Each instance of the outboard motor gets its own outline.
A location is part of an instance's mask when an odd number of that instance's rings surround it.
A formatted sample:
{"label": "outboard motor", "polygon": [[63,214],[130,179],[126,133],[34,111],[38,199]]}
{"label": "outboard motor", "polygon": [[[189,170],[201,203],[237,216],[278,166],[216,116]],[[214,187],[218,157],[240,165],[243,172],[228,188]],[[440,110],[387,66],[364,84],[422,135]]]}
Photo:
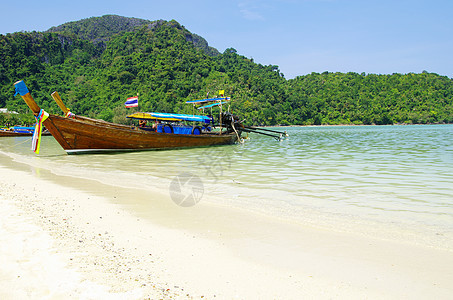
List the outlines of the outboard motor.
{"label": "outboard motor", "polygon": [[239,129],[243,127],[242,125],[242,122],[238,116],[234,115],[229,112],[222,112],[222,124],[230,131],[241,130]]}

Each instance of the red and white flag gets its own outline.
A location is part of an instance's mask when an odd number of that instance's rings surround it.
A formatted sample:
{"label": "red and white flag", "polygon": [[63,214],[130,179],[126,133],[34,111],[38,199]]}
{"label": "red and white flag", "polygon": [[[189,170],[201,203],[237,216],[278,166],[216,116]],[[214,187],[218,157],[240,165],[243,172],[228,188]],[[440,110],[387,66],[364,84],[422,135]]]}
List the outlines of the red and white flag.
{"label": "red and white flag", "polygon": [[138,107],[138,97],[136,96],[134,97],[127,98],[127,101],[125,103],[125,107],[128,108],[134,107]]}

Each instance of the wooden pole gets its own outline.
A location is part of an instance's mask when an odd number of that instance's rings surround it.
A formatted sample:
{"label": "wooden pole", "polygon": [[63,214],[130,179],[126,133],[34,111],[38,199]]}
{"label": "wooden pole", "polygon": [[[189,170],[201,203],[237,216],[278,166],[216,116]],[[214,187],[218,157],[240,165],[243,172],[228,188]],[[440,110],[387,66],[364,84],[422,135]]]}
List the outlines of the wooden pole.
{"label": "wooden pole", "polygon": [[[14,84],[16,89],[16,93],[21,95],[21,96],[26,103],[33,112],[35,116],[39,115],[40,110],[41,110],[31,95],[31,94],[23,81],[19,81]],[[56,128],[49,116],[43,123],[43,124],[60,144],[65,148],[70,148],[70,146],[62,135],[60,131]]]}
{"label": "wooden pole", "polygon": [[222,106],[220,103],[219,107],[220,105],[220,115],[219,119],[220,123],[220,136],[222,133]]}
{"label": "wooden pole", "polygon": [[35,101],[31,95],[28,89],[23,81],[19,81],[14,84],[16,88],[16,93],[20,94],[21,96],[32,111],[34,115],[38,115],[40,111],[40,108]]}
{"label": "wooden pole", "polygon": [[63,112],[65,116],[69,113],[70,110],[66,107],[57,91],[56,91],[51,94],[52,97],[58,105]]}

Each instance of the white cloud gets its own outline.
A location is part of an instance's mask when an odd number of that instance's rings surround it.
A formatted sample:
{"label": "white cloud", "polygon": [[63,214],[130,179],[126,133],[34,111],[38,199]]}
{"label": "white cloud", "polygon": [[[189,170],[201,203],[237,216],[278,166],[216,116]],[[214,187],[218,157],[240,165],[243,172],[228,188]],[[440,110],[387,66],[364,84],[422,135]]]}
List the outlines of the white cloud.
{"label": "white cloud", "polygon": [[238,4],[240,13],[245,19],[255,21],[261,21],[265,20],[265,17],[259,12],[260,8],[259,6],[251,2],[242,2]]}

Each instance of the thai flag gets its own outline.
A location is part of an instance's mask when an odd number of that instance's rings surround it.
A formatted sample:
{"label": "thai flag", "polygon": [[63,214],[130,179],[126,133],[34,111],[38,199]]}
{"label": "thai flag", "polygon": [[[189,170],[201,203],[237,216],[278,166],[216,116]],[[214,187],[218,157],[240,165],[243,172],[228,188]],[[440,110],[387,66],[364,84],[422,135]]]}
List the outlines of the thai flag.
{"label": "thai flag", "polygon": [[136,96],[137,97],[133,97],[127,98],[127,101],[125,103],[125,107],[128,108],[134,107],[138,107],[138,97]]}

